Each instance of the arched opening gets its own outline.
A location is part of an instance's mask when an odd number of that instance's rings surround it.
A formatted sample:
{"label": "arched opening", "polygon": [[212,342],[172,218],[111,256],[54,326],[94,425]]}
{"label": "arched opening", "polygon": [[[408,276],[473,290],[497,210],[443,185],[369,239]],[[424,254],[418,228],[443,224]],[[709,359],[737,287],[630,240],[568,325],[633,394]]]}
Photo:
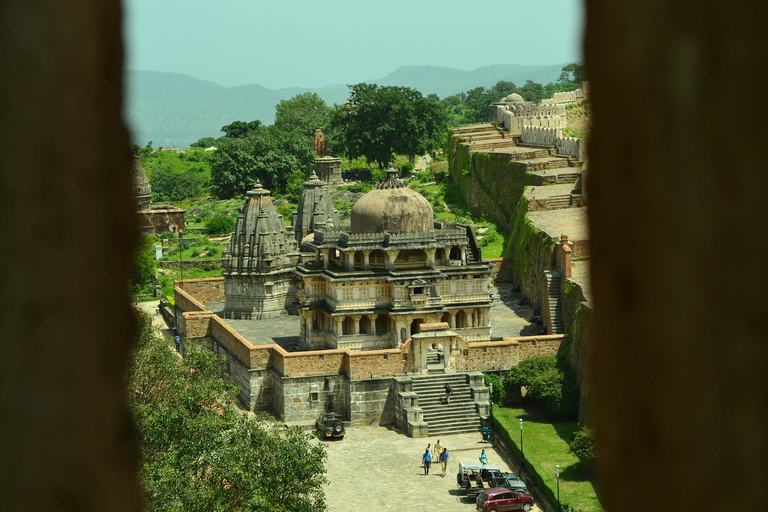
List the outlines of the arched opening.
{"label": "arched opening", "polygon": [[451,316],[449,312],[445,312],[442,316],[440,320],[442,322],[448,323],[450,326],[450,322]]}
{"label": "arched opening", "polygon": [[422,322],[423,324],[423,319],[414,319],[411,324],[410,328],[410,332],[411,336],[420,332],[420,326]]}
{"label": "arched opening", "polygon": [[354,333],[354,323],[353,319],[349,317],[345,317],[344,321],[342,323],[342,335],[349,335]]}
{"label": "arched opening", "polygon": [[407,338],[406,328],[401,328],[400,333],[401,341],[405,341]]}
{"label": "arched opening", "polygon": [[358,251],[357,250],[354,254],[354,264],[355,268],[362,269],[364,266],[364,257],[362,253]]}
{"label": "arched opening", "polygon": [[385,334],[390,332],[390,324],[389,317],[385,315],[379,315],[377,318],[375,323],[376,327],[376,332],[379,334]]}
{"label": "arched opening", "polygon": [[316,331],[319,327],[320,322],[318,316],[319,318],[319,313],[313,311],[312,316],[312,329]]}
{"label": "arched opening", "polygon": [[455,260],[460,261],[461,259],[461,251],[459,247],[452,247],[449,254],[449,259],[451,260]]}
{"label": "arched opening", "polygon": [[456,315],[456,327],[459,328],[463,328],[468,327],[467,315],[466,314],[463,310],[459,310],[457,314]]}
{"label": "arched opening", "polygon": [[363,316],[360,320],[359,325],[359,333],[362,334],[370,334],[371,330],[371,324],[370,320],[367,316]]}

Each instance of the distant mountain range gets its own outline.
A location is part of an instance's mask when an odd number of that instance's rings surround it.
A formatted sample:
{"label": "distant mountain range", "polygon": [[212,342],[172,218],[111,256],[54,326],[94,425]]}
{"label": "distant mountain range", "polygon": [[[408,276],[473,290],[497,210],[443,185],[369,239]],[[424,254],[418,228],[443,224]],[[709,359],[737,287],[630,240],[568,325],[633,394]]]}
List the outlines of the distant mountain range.
{"label": "distant mountain range", "polygon": [[[125,111],[127,121],[132,129],[134,143],[144,147],[151,140],[154,147],[165,146],[185,147],[203,137],[218,137],[223,135],[219,128],[236,120],[247,121],[258,119],[267,124],[273,123],[276,103],[304,92],[315,92],[330,105],[342,103],[348,98],[349,90],[346,85],[337,84],[315,89],[301,88],[269,89],[257,84],[243,85],[229,88],[184,74],[136,70],[126,70],[127,97]],[[442,98],[480,86],[489,87],[501,80],[511,81],[521,87],[528,79],[544,84],[557,80],[564,64],[546,66],[524,65],[495,65],[482,67],[472,71],[430,66],[404,66],[383,78],[364,81],[370,83],[411,87],[426,95],[434,93]]]}

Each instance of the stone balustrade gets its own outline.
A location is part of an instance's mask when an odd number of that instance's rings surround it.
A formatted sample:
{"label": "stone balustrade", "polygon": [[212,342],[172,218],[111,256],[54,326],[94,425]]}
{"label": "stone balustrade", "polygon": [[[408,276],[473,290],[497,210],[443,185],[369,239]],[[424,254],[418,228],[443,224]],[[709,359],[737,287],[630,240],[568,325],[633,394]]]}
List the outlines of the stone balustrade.
{"label": "stone balustrade", "polygon": [[550,128],[531,126],[524,126],[521,131],[522,135],[522,142],[526,144],[549,146],[555,146],[556,140],[562,137],[561,128]]}

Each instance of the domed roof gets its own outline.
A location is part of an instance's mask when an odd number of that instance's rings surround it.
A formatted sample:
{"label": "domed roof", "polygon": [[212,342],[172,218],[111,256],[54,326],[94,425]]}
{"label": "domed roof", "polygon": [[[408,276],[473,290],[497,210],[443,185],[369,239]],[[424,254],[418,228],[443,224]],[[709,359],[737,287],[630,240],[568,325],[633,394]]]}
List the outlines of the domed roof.
{"label": "domed roof", "polygon": [[505,97],[503,101],[506,103],[522,103],[525,101],[522,96],[516,93],[512,93]]}
{"label": "domed roof", "polygon": [[388,172],[388,179],[384,182],[379,184],[376,189],[367,193],[356,202],[351,211],[351,234],[378,233],[387,232],[393,234],[422,233],[430,231],[434,226],[434,216],[432,208],[428,201],[420,194],[405,186],[405,182],[395,177],[397,171],[390,168]]}

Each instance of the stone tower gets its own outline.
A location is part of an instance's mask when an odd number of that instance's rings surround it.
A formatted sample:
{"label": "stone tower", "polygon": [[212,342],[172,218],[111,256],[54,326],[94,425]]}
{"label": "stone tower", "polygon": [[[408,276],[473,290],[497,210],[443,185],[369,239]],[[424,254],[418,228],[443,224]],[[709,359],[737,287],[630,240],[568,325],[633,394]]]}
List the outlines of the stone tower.
{"label": "stone tower", "polygon": [[256,188],[248,192],[229,243],[223,254],[225,294],[224,317],[238,319],[255,319],[276,317],[286,313],[286,309],[291,307],[295,299],[295,290],[292,281],[292,271],[298,260],[295,240],[273,204],[270,192],[257,183]]}
{"label": "stone tower", "polygon": [[303,188],[299,197],[297,208],[293,215],[292,223],[296,240],[300,245],[303,238],[314,231],[317,218],[326,226],[331,224],[337,228],[340,226],[340,218],[338,212],[334,209],[330,193],[325,183],[313,172],[309,180],[303,183]]}
{"label": "stone tower", "polygon": [[135,195],[137,203],[137,210],[147,210],[151,209],[151,187],[139,156],[134,156],[133,167],[133,178]]}

